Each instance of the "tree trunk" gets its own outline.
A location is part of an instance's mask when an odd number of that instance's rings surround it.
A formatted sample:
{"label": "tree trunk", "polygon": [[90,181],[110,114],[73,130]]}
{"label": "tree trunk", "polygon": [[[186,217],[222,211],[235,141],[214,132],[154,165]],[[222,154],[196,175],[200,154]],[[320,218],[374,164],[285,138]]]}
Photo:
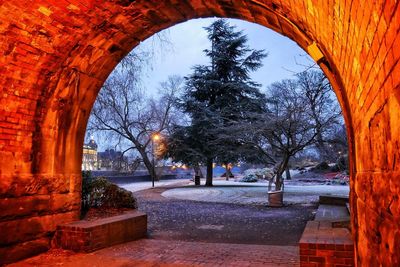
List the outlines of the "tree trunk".
{"label": "tree trunk", "polygon": [[206,163],[207,167],[206,181],[205,186],[213,186],[212,182],[213,178],[213,160],[212,158],[208,158]]}
{"label": "tree trunk", "polygon": [[275,190],[277,191],[282,190],[283,183],[283,179],[282,176],[288,165],[289,160],[289,156],[287,156],[285,155],[283,159],[278,168],[276,175]]}
{"label": "tree trunk", "polygon": [[153,165],[147,154],[144,150],[140,149],[138,149],[138,150],[142,157],[143,162],[145,166],[149,173],[151,180],[158,181],[158,178],[155,171],[155,166],[153,166]]}
{"label": "tree trunk", "polygon": [[225,174],[227,182],[229,179],[229,178],[234,177],[234,176],[231,170],[232,170],[232,169],[231,165],[227,164],[226,165],[226,170]]}
{"label": "tree trunk", "polygon": [[204,178],[204,177],[201,170],[200,166],[197,164],[196,163],[193,167],[195,174],[195,175],[201,177],[199,178]]}
{"label": "tree trunk", "polygon": [[272,178],[268,180],[268,192],[272,190],[272,185],[274,177],[274,175]]}
{"label": "tree trunk", "polygon": [[287,180],[291,180],[291,176],[289,166],[287,166],[285,170],[286,178]]}
{"label": "tree trunk", "polygon": [[277,173],[276,176],[275,187],[275,191],[280,191],[282,188],[282,174]]}

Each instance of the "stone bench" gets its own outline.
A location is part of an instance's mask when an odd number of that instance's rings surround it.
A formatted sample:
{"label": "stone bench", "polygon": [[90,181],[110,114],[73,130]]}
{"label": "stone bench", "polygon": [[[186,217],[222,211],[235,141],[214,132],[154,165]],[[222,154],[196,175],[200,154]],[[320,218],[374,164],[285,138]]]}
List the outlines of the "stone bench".
{"label": "stone bench", "polygon": [[147,234],[147,214],[135,210],[127,212],[121,215],[100,219],[93,221],[85,221],[83,220],[57,226],[54,242],[55,246],[63,249],[72,250],[78,252],[89,252],[121,243],[131,241],[145,237]]}

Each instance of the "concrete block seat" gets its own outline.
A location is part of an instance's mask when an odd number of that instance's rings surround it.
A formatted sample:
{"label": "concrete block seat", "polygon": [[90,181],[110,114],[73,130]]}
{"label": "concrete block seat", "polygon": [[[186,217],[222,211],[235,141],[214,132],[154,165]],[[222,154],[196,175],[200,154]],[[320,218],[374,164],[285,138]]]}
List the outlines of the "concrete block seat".
{"label": "concrete block seat", "polygon": [[127,242],[142,238],[147,235],[147,216],[145,213],[135,210],[133,211],[125,212],[124,214],[100,219],[93,221],[85,221],[83,220],[57,226],[57,230],[54,239],[55,246],[61,248],[71,250],[78,252],[89,252],[121,243]]}

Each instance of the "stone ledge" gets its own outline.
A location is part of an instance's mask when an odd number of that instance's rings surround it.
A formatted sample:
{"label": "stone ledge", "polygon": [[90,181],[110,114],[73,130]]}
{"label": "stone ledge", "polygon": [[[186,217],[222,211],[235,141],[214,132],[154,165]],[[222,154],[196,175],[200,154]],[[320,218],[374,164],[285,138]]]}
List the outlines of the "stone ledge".
{"label": "stone ledge", "polygon": [[348,266],[354,266],[354,247],[350,232],[345,228],[335,228],[332,226],[332,222],[326,221],[308,221],[302,236],[299,242],[300,252],[300,258],[301,266],[341,266],[345,267]]}
{"label": "stone ledge", "polygon": [[314,220],[316,221],[320,221],[341,222],[349,222],[350,220],[350,215],[346,207],[346,206],[329,205],[321,204],[319,206]]}
{"label": "stone ledge", "polygon": [[147,216],[145,213],[137,211],[131,211],[123,214],[107,218],[100,219],[95,221],[78,221],[57,226],[57,230],[54,239],[54,246],[61,248],[71,250],[78,252],[90,252],[117,244],[131,241],[145,237],[147,233]]}
{"label": "stone ledge", "polygon": [[320,204],[331,205],[346,206],[346,205],[349,201],[349,197],[340,196],[336,195],[320,195],[319,198],[319,202]]}

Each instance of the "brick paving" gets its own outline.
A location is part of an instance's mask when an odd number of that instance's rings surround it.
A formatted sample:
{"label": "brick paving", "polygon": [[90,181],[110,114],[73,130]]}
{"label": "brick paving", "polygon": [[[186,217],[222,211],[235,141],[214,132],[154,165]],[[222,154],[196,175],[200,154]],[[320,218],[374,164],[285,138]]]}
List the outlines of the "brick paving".
{"label": "brick paving", "polygon": [[77,267],[96,266],[100,267],[123,266],[164,266],[230,266],[236,267],[257,266],[299,266],[299,256],[298,247],[291,246],[254,245],[232,244],[172,241],[145,239],[135,241],[115,246],[87,254],[69,252],[58,250],[52,250],[46,253],[15,264],[9,265],[14,267],[31,266],[54,266]]}

